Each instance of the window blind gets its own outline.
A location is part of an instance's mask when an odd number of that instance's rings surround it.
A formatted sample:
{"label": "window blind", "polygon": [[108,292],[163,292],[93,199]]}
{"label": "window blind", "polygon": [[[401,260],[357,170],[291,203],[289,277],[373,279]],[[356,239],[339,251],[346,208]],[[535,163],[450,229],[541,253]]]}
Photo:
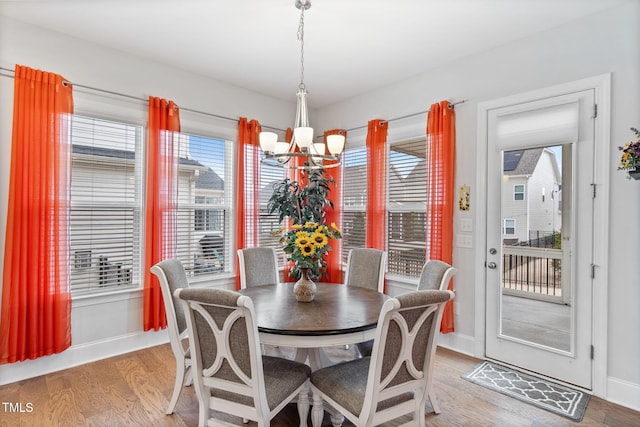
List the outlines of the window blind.
{"label": "window blind", "polygon": [[417,277],[420,273],[426,259],[426,144],[425,139],[415,140],[391,144],[389,153],[388,234],[388,272],[399,275]]}
{"label": "window blind", "polygon": [[343,155],[343,199],[344,203],[342,233],[343,235],[343,264],[346,265],[350,250],[354,248],[361,248],[365,246],[366,211],[367,193],[367,183],[366,148],[362,147],[345,151]]}
{"label": "window blind", "polygon": [[140,153],[143,130],[141,126],[95,118],[76,115],[72,117],[72,169],[70,222],[71,292],[92,292],[120,286],[136,286],[139,282],[139,255],[141,196],[141,158]]}
{"label": "window blind", "polygon": [[511,149],[520,149],[570,143],[578,141],[579,109],[579,101],[569,101],[564,103],[545,105],[548,101],[540,101],[540,108],[523,111],[513,111],[506,113],[491,112],[492,115],[497,116],[496,120],[491,122],[496,126],[494,133],[496,139],[495,144],[498,150]]}
{"label": "window blind", "polygon": [[[283,180],[285,176],[285,169],[279,167],[266,165],[261,163],[259,169],[259,189],[258,187],[259,199],[258,241],[260,247],[271,247],[275,249],[279,259],[284,260],[284,253],[282,244],[279,243],[280,236],[275,236],[272,234],[283,226],[280,224],[277,211],[269,215],[267,207],[268,202],[273,192],[273,185]],[[265,155],[261,152],[261,156]]]}

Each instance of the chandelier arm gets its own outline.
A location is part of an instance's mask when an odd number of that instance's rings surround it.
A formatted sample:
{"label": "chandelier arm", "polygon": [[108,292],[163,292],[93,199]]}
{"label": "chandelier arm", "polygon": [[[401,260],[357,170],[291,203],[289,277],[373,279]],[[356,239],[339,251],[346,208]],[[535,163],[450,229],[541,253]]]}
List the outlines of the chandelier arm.
{"label": "chandelier arm", "polygon": [[261,159],[261,163],[270,166],[280,167],[285,169],[302,170],[310,170],[329,169],[337,167],[341,165],[341,162],[337,159],[333,158],[329,160],[334,160],[334,163],[322,164],[318,165],[314,164],[300,165],[295,165],[294,163],[290,163],[290,158],[285,161],[286,162],[281,163],[277,160],[275,155],[269,155]]}
{"label": "chandelier arm", "polygon": [[[303,170],[308,169],[319,169],[334,168],[342,164],[340,155],[312,154],[308,152],[287,152],[289,153],[273,154],[265,153],[264,157],[261,159],[261,163],[271,166],[284,167],[282,168]],[[294,163],[290,163],[290,160],[297,157],[303,157],[308,159],[308,165],[297,165]],[[324,163],[324,161],[328,161],[330,163]]]}

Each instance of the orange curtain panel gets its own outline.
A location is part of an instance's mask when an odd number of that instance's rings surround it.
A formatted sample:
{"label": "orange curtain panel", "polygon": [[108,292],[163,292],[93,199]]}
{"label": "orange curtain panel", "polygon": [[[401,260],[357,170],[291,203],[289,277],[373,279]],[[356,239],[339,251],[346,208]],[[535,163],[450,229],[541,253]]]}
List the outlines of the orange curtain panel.
{"label": "orange curtain panel", "polygon": [[[302,184],[306,176],[307,175],[302,174],[302,170],[293,168],[289,169],[286,169],[286,177],[293,181],[296,181]],[[285,265],[283,271],[283,282],[295,282],[298,280],[290,275],[290,271],[295,267],[295,263],[292,261],[287,261],[285,256]],[[301,157],[295,157],[290,160],[295,167],[302,166],[304,163],[305,159]],[[285,136],[285,141],[290,143],[293,137],[293,131],[291,128],[287,128]],[[292,222],[288,221],[286,225],[288,230]],[[296,145],[295,151],[299,153],[299,149]]]}
{"label": "orange curtain panel", "polygon": [[[261,127],[258,121],[254,120],[249,121],[242,116],[239,120],[238,135],[237,183],[236,212],[236,244],[238,249],[254,247],[259,244],[258,236],[259,226],[259,162],[260,158],[259,141],[259,135]],[[235,256],[236,276],[236,289],[240,289],[239,262]]]}
{"label": "orange curtain panel", "polygon": [[[333,209],[328,208],[326,212],[325,223],[330,224],[335,223],[342,230],[343,210],[342,187],[343,168],[342,165],[335,167],[326,169],[326,177],[334,180],[335,184],[330,187],[328,198],[333,204]],[[328,243],[333,249],[327,253],[325,257],[327,264],[327,271],[328,277],[326,280],[330,283],[344,283],[342,264],[342,239],[334,239]],[[326,145],[326,136],[340,134],[346,136],[346,131],[337,129],[324,132],[324,141]]]}
{"label": "orange curtain panel", "polygon": [[386,207],[387,185],[387,152],[386,143],[388,126],[388,122],[379,119],[368,121],[368,130],[366,140],[367,174],[367,193],[365,247],[386,250],[387,211]]}
{"label": "orange curtain panel", "polygon": [[2,302],[0,324],[0,364],[11,363],[62,352],[71,345],[71,301],[69,285],[69,202],[71,145],[69,132],[73,105],[72,87],[59,75],[16,65],[14,79],[14,100],[12,146],[2,289]]}
{"label": "orange curtain panel", "polygon": [[180,132],[180,120],[178,107],[174,102],[150,96],[148,112],[145,215],[144,293],[143,325],[145,331],[162,329],[166,327],[166,318],[159,281],[150,271],[151,267],[161,260],[175,256],[176,235],[175,224],[178,161],[177,154],[178,143],[175,133]]}
{"label": "orange curtain panel", "polygon": [[[427,136],[427,246],[429,250],[428,258],[440,260],[452,264],[453,248],[454,182],[455,178],[455,113],[447,100],[431,105],[428,115],[426,132]],[[454,332],[454,321],[453,300],[446,304],[441,325],[441,333],[447,333]],[[449,285],[449,289],[453,289],[453,279]]]}

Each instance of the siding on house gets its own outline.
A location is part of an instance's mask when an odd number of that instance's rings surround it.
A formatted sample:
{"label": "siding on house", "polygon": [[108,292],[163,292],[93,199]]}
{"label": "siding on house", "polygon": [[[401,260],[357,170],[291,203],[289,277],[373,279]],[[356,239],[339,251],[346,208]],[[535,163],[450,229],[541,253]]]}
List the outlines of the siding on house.
{"label": "siding on house", "polygon": [[[516,223],[516,234],[512,235],[503,234],[504,242],[513,243],[526,242],[540,235],[548,235],[561,230],[560,194],[561,175],[554,152],[550,149],[537,148],[533,149],[505,152],[504,171],[504,179],[502,187],[502,219],[514,219]],[[524,200],[515,200],[515,185],[524,185]]]}

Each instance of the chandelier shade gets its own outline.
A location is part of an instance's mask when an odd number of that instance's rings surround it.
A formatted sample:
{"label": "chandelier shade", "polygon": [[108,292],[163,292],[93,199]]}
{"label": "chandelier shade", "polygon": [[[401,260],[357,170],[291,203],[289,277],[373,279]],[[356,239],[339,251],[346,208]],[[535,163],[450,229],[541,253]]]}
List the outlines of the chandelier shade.
{"label": "chandelier shade", "polygon": [[[318,169],[335,167],[341,164],[341,157],[345,144],[345,135],[329,135],[326,142],[314,142],[314,130],[309,123],[307,101],[307,93],[304,81],[304,12],[311,7],[311,0],[296,0],[295,5],[300,11],[300,18],[297,35],[301,45],[301,68],[299,88],[296,94],[297,100],[292,142],[279,142],[277,133],[271,132],[261,132],[259,136],[260,147],[264,154],[262,163],[282,167],[296,169]],[[305,158],[304,164],[300,165],[296,162],[290,162],[295,157],[301,157]]]}

